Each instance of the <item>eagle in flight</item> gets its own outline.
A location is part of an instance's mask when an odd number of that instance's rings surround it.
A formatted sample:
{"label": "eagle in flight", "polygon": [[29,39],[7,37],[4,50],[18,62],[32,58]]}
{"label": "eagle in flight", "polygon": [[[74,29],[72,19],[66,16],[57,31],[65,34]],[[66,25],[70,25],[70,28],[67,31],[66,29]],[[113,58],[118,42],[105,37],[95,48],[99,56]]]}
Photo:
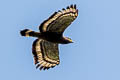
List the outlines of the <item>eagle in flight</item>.
{"label": "eagle in flight", "polygon": [[78,9],[76,9],[76,5],[71,5],[66,8],[67,9],[63,8],[64,9],[57,11],[59,12],[56,12],[52,15],[39,26],[39,28],[40,32],[36,32],[28,29],[21,30],[20,33],[23,36],[30,37],[34,37],[38,38],[33,42],[32,48],[32,52],[34,57],[34,62],[36,66],[37,69],[38,67],[41,71],[42,69],[44,70],[55,67],[57,65],[60,63],[59,56],[58,44],[65,44],[72,43],[72,40],[70,38],[66,37],[63,36],[63,33],[68,26],[77,18],[78,14]]}

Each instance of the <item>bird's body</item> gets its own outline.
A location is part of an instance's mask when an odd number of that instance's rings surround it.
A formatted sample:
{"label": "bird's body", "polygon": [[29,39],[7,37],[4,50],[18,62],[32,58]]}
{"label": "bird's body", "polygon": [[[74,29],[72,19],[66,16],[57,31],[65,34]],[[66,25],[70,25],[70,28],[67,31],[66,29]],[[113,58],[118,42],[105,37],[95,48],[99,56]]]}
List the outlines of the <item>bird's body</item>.
{"label": "bird's body", "polygon": [[[33,37],[37,37],[37,38],[46,40],[54,43],[65,44],[72,43],[72,40],[69,38],[65,37],[64,38],[62,34],[59,34],[55,32],[36,32],[26,29],[24,30],[23,31],[22,29],[21,34],[27,37],[31,37],[29,36]],[[25,33],[28,35],[23,34]]]}
{"label": "bird's body", "polygon": [[30,37],[34,37],[38,38],[33,42],[32,52],[34,57],[35,64],[37,64],[37,66],[35,67],[42,69],[48,69],[55,66],[59,64],[59,57],[58,44],[65,44],[72,43],[72,40],[69,38],[63,36],[63,33],[66,28],[75,20],[78,15],[78,9],[76,9],[76,5],[70,5],[72,6],[68,6],[67,9],[64,9],[63,7],[62,11],[55,12],[55,13],[42,23],[39,27],[40,32],[36,32],[28,29],[25,29],[20,32],[22,36]]}
{"label": "bird's body", "polygon": [[48,41],[55,43],[64,44],[71,43],[71,41],[62,36],[64,35],[60,34],[59,34],[55,32],[43,32],[42,35],[44,35],[44,39],[46,39]]}

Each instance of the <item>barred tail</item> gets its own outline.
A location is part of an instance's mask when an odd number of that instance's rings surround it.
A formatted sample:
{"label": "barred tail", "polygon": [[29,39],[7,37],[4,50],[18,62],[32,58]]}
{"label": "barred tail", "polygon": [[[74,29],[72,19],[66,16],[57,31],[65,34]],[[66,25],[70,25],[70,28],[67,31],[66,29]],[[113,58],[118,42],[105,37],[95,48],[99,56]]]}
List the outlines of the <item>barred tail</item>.
{"label": "barred tail", "polygon": [[20,31],[21,36],[32,37],[38,37],[40,34],[40,32],[35,32],[28,29],[25,29]]}

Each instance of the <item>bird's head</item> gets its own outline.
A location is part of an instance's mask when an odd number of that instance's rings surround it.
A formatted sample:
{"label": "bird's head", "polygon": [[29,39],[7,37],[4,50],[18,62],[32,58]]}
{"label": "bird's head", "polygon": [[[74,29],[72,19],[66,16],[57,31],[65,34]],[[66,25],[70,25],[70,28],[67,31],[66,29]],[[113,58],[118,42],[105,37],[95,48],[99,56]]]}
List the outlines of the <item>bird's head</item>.
{"label": "bird's head", "polygon": [[73,43],[72,39],[71,39],[68,37],[63,37],[64,41],[64,44]]}

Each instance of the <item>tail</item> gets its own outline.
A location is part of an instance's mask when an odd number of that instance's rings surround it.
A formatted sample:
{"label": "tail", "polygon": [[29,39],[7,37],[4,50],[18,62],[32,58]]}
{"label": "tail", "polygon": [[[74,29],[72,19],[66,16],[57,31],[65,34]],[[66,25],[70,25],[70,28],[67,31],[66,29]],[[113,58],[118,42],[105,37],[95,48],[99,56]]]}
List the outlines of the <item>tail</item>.
{"label": "tail", "polygon": [[40,33],[41,32],[34,32],[34,31],[27,29],[22,30],[20,32],[21,36],[32,37],[39,37]]}

